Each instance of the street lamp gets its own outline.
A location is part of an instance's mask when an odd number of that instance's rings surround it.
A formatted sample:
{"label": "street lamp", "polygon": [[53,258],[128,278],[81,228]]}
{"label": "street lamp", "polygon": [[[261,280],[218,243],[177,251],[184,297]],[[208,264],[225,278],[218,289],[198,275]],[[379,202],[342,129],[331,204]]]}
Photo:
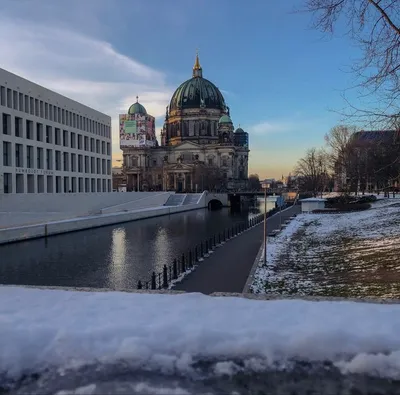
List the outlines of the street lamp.
{"label": "street lamp", "polygon": [[264,255],[263,257],[264,265],[266,265],[267,243],[267,183],[263,182],[265,183],[262,183],[262,187],[264,190]]}

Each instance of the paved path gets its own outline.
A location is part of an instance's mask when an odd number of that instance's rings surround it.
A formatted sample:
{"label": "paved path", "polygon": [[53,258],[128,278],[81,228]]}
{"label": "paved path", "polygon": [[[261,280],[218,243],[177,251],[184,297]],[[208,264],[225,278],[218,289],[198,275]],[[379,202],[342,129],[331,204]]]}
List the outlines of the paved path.
{"label": "paved path", "polygon": [[[209,294],[215,292],[242,292],[263,240],[263,222],[255,227],[232,239],[220,248],[216,248],[211,256],[199,264],[195,271],[184,278],[182,282],[176,285],[173,289],[189,292],[200,292],[205,294]],[[267,219],[267,232],[279,228],[280,218],[280,214],[277,214]],[[297,205],[282,212],[282,221],[295,214],[300,213],[300,206]]]}

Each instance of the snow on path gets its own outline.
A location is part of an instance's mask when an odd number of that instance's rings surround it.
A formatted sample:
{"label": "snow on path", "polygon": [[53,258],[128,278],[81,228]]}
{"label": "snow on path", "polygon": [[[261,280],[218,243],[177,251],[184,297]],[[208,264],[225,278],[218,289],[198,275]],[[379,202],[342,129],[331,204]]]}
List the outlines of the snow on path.
{"label": "snow on path", "polygon": [[262,301],[231,297],[213,297],[200,294],[141,294],[117,292],[89,292],[50,290],[2,286],[0,290],[0,377],[17,378],[24,372],[39,372],[48,367],[66,367],[98,362],[129,361],[133,366],[161,368],[165,371],[189,372],[193,367],[193,362],[203,358],[215,358],[227,361],[239,358],[246,360],[256,357],[263,363],[253,363],[255,369],[265,368],[275,362],[283,363],[292,359],[317,361],[328,360],[334,362],[343,372],[366,373],[400,379],[400,304],[374,304],[370,303],[287,300]]}

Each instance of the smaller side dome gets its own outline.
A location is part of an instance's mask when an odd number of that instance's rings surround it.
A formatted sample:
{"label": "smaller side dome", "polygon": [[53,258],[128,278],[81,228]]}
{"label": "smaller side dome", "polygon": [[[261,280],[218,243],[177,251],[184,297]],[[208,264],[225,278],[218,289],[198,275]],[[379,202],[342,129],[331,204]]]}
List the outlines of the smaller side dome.
{"label": "smaller side dome", "polygon": [[147,115],[147,111],[146,111],[145,107],[138,102],[138,96],[136,97],[137,101],[137,102],[131,105],[128,111],[128,114],[132,115],[133,114],[140,114]]}
{"label": "smaller side dome", "polygon": [[236,129],[235,133],[240,133],[241,134],[245,133],[243,129],[240,127]]}
{"label": "smaller side dome", "polygon": [[232,120],[231,119],[228,115],[223,115],[219,120],[219,124],[232,124]]}

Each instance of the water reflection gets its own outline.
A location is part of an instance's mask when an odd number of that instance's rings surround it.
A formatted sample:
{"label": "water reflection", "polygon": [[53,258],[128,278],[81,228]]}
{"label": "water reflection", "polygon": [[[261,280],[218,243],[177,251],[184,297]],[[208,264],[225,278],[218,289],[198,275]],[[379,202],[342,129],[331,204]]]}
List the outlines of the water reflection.
{"label": "water reflection", "polygon": [[90,287],[135,288],[139,279],[149,279],[152,271],[160,271],[164,264],[170,265],[174,259],[206,239],[241,221],[258,213],[258,208],[231,214],[227,208],[219,211],[198,210],[167,216],[59,235],[44,239],[30,240],[18,243],[0,246],[0,284],[21,284]]}

